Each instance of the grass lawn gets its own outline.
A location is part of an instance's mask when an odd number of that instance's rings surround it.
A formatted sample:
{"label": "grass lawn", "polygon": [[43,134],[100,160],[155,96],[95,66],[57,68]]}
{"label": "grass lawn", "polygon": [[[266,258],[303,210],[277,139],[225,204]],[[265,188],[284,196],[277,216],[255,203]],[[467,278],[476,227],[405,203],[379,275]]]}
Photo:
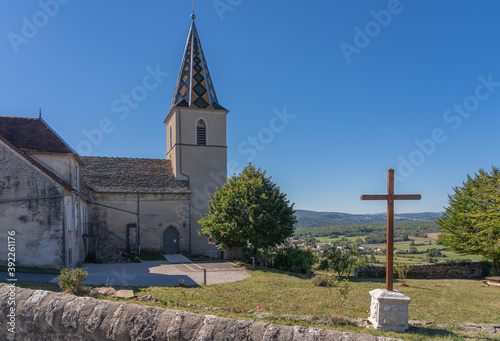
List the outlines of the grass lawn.
{"label": "grass lawn", "polygon": [[[440,327],[436,324],[455,324],[468,322],[479,323],[500,323],[500,288],[485,287],[479,280],[407,280],[409,287],[401,287],[396,283],[394,287],[412,299],[409,309],[409,319],[432,321],[436,323],[426,327],[413,328],[409,333],[401,334],[367,329],[353,325],[338,315],[356,319],[369,317],[370,301],[369,291],[378,288],[384,288],[383,280],[351,278],[351,291],[343,309],[339,312],[325,301],[327,288],[313,286],[311,280],[301,275],[287,273],[263,267],[257,267],[255,271],[250,271],[251,277],[239,282],[191,287],[161,287],[131,288],[140,296],[151,295],[160,301],[153,303],[146,303],[132,299],[127,301],[142,304],[151,304],[171,309],[180,309],[198,313],[210,314],[241,319],[259,319],[269,322],[290,325],[303,325],[384,336],[397,337],[407,340],[457,340],[480,337],[477,333],[469,332],[453,326]],[[19,283],[23,286],[35,289],[58,290],[53,284]],[[258,304],[262,307],[260,313],[256,314]]]}

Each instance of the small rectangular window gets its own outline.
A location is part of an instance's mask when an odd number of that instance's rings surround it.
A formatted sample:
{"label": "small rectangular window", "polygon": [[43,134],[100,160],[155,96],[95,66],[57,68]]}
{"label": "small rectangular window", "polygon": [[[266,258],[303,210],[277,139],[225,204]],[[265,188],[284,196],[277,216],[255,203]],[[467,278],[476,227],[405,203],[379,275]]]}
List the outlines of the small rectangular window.
{"label": "small rectangular window", "polygon": [[72,210],[72,206],[71,202],[68,202],[66,207],[67,209],[67,226],[68,230],[71,230],[72,228],[72,223],[73,217]]}
{"label": "small rectangular window", "polygon": [[81,220],[82,230],[82,234],[86,233],[86,211],[85,207],[83,203],[81,203]]}
{"label": "small rectangular window", "polygon": [[79,168],[77,163],[75,162],[73,162],[73,170],[72,181],[73,187],[74,185],[77,189],[79,186]]}
{"label": "small rectangular window", "polygon": [[78,206],[77,202],[75,202],[74,207],[74,215],[75,229],[78,230]]}
{"label": "small rectangular window", "polygon": [[170,124],[169,129],[169,141],[168,139],[169,143],[168,150],[170,150],[173,146],[172,131],[172,124]]}

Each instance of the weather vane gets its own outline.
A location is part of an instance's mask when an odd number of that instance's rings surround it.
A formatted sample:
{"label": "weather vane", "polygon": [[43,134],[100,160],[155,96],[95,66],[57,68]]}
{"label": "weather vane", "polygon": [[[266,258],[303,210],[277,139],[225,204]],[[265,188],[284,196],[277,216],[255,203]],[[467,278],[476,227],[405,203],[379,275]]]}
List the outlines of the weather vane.
{"label": "weather vane", "polygon": [[192,0],[192,11],[191,18],[194,20],[196,16],[195,17],[194,8],[194,0]]}

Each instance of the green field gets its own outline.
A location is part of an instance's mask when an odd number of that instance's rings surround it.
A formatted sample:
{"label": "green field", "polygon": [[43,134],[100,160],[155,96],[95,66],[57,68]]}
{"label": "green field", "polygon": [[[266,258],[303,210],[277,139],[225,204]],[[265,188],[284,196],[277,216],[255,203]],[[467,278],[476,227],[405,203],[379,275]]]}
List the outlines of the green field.
{"label": "green field", "polygon": [[[409,241],[394,243],[394,249],[398,249],[402,251],[409,251],[411,246],[410,243],[413,241],[418,252],[425,252],[429,249],[438,248],[445,257],[437,257],[433,258],[433,262],[440,263],[454,261],[481,261],[485,259],[481,256],[477,255],[460,255],[450,251],[447,251],[445,247],[437,244],[435,239],[409,236]],[[394,258],[395,262],[400,263],[416,264],[429,263],[429,258],[426,253],[412,254],[397,253]],[[353,236],[346,237],[343,234],[336,237],[316,236],[311,236],[308,238],[315,238],[320,243],[330,243],[328,242],[338,243],[342,240],[347,240],[347,242],[342,242],[342,244],[354,243],[360,239],[364,242],[367,235]],[[380,253],[376,253],[375,258],[376,262],[371,264],[374,265],[385,264],[386,258],[385,254]],[[379,248],[387,248],[386,244],[382,243],[378,244],[363,244],[370,247],[373,251]],[[365,253],[369,256],[370,252]]]}
{"label": "green field", "polygon": [[[325,237],[314,237],[322,243],[333,242],[339,240],[340,240],[343,238],[345,238],[351,242],[357,241],[356,240],[361,237],[348,237],[340,236],[335,238]],[[364,239],[363,237],[360,239]]]}
{"label": "green field", "polygon": [[[437,245],[435,240],[428,238],[422,238],[410,237],[415,243],[418,251],[425,251],[428,249],[437,248],[447,257],[440,257],[432,258],[438,263],[453,261],[462,261],[466,260],[475,261],[481,261],[485,259],[481,256],[477,255],[460,255],[450,251],[446,251],[446,248],[440,245]],[[428,263],[429,258],[426,253],[420,254],[408,254],[396,253],[394,256],[394,263],[400,263],[415,264]],[[394,249],[398,249],[404,251],[410,250],[410,245],[411,241],[399,242],[394,243]],[[375,257],[378,262],[384,264],[386,260],[386,255],[380,254],[376,254]],[[373,249],[380,248],[386,248],[386,244],[374,244],[369,246]]]}

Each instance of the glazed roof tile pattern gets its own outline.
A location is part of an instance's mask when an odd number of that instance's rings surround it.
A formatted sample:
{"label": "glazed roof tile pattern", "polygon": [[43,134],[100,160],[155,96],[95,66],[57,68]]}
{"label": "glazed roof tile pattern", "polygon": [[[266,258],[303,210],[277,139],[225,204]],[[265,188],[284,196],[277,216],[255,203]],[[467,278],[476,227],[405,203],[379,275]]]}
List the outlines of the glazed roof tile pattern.
{"label": "glazed roof tile pattern", "polygon": [[87,186],[95,192],[122,193],[190,193],[187,181],[178,180],[174,178],[171,164],[169,160],[161,159],[127,158],[111,157],[81,157],[85,165],[81,172],[82,180],[86,182]]}
{"label": "glazed roof tile pattern", "polygon": [[175,90],[172,106],[176,106],[205,109],[225,110],[226,109],[219,105],[218,101],[205,58],[203,52],[197,30],[193,19],[188,37]]}
{"label": "glazed roof tile pattern", "polygon": [[74,152],[41,118],[18,117],[14,117],[0,116],[0,135],[22,151],[29,152],[56,153],[73,154]]}

